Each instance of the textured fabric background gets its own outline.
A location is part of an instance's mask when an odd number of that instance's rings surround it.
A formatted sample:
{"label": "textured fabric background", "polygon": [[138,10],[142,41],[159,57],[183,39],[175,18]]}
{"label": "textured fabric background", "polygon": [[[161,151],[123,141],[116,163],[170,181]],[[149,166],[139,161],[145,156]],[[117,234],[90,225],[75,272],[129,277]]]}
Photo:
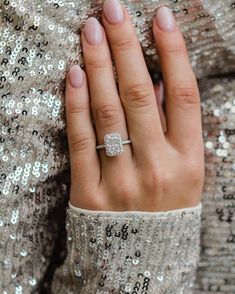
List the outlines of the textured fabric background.
{"label": "textured fabric background", "polygon": [[[79,32],[86,18],[91,15],[100,16],[101,1],[29,0],[2,0],[0,6],[0,168],[0,293],[28,293],[50,288],[53,272],[65,258],[65,210],[67,206],[69,185],[69,163],[64,114],[64,78],[66,72],[72,64],[82,62]],[[235,31],[234,27],[235,11],[235,2],[230,0],[207,1],[161,0],[136,1],[123,1],[128,7],[148,61],[149,68],[159,71],[150,29],[153,15],[159,6],[165,4],[171,7],[184,34],[195,73],[200,80],[202,103],[207,175],[203,200],[203,219],[201,260],[198,271],[198,293],[235,293],[235,219],[235,170],[234,155],[235,133],[235,85],[234,78],[207,79],[219,75],[234,73],[235,66]]]}

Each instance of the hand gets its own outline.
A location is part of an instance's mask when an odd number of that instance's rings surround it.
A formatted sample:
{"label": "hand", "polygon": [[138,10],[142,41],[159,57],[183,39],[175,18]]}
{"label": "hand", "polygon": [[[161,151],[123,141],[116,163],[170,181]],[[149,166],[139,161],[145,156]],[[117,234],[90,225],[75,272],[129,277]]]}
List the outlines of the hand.
{"label": "hand", "polygon": [[[84,209],[114,211],[163,211],[195,206],[199,203],[202,191],[204,175],[204,156],[201,124],[200,99],[196,80],[191,68],[183,38],[169,9],[165,7],[158,9],[157,16],[153,23],[153,30],[160,58],[166,96],[166,109],[165,118],[167,131],[163,131],[154,88],[143,57],[142,51],[127,11],[117,0],[106,0],[103,9],[103,28],[95,18],[88,19],[82,34],[82,42],[85,61],[86,73],[76,66],[71,69],[67,79],[66,94],[66,111],[71,164],[72,182],[70,200],[71,204]],[[107,156],[104,149],[97,151],[96,144],[103,144],[105,134],[120,132],[124,140],[130,138],[133,144],[124,145],[124,152],[120,156],[112,157]],[[112,66],[111,51],[113,56],[118,77],[118,90],[116,84]],[[90,105],[95,124],[95,131],[93,127],[90,111]]]}

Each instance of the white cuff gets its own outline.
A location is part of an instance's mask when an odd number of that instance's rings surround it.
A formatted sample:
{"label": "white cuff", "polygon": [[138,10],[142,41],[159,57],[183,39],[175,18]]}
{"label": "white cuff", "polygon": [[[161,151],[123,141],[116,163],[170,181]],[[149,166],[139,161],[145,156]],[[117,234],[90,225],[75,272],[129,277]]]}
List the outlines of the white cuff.
{"label": "white cuff", "polygon": [[173,214],[180,214],[183,212],[189,213],[190,212],[200,211],[202,209],[202,205],[201,202],[196,206],[172,210],[155,212],[135,211],[107,211],[89,210],[80,208],[73,206],[69,201],[69,208],[74,212],[80,214],[80,213],[85,214],[93,215],[94,216],[101,215],[106,216],[104,215],[123,216],[135,215],[144,216],[148,216],[165,217],[166,215]]}

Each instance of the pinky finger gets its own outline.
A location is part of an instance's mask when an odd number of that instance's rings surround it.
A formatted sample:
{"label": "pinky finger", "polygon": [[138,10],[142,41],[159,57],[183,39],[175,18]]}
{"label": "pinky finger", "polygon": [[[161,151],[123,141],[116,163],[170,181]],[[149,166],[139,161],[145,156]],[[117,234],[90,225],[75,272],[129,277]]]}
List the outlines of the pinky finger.
{"label": "pinky finger", "polygon": [[89,96],[86,76],[79,66],[73,66],[68,75],[66,83],[66,116],[68,136],[69,148],[70,153],[71,173],[72,184],[71,187],[71,203],[76,206],[80,206],[78,195],[81,191],[85,192],[88,188],[92,190],[91,184],[98,187],[100,180],[100,167],[98,155],[96,151],[96,138],[91,119],[89,103]]}

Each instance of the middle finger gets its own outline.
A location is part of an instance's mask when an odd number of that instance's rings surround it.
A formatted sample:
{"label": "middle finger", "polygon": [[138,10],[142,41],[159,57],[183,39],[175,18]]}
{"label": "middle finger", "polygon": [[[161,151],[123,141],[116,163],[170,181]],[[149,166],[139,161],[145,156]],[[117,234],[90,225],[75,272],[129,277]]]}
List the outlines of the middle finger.
{"label": "middle finger", "polygon": [[[119,81],[119,89],[121,98],[127,118],[127,123],[133,144],[133,149],[134,153],[139,153],[142,158],[145,153],[149,154],[148,145],[151,149],[156,147],[157,149],[164,137],[156,101],[153,84],[147,68],[139,42],[129,16],[125,8],[123,8],[118,0],[106,0],[104,4],[104,10],[103,21],[114,59]],[[144,140],[145,144],[141,144]]]}

